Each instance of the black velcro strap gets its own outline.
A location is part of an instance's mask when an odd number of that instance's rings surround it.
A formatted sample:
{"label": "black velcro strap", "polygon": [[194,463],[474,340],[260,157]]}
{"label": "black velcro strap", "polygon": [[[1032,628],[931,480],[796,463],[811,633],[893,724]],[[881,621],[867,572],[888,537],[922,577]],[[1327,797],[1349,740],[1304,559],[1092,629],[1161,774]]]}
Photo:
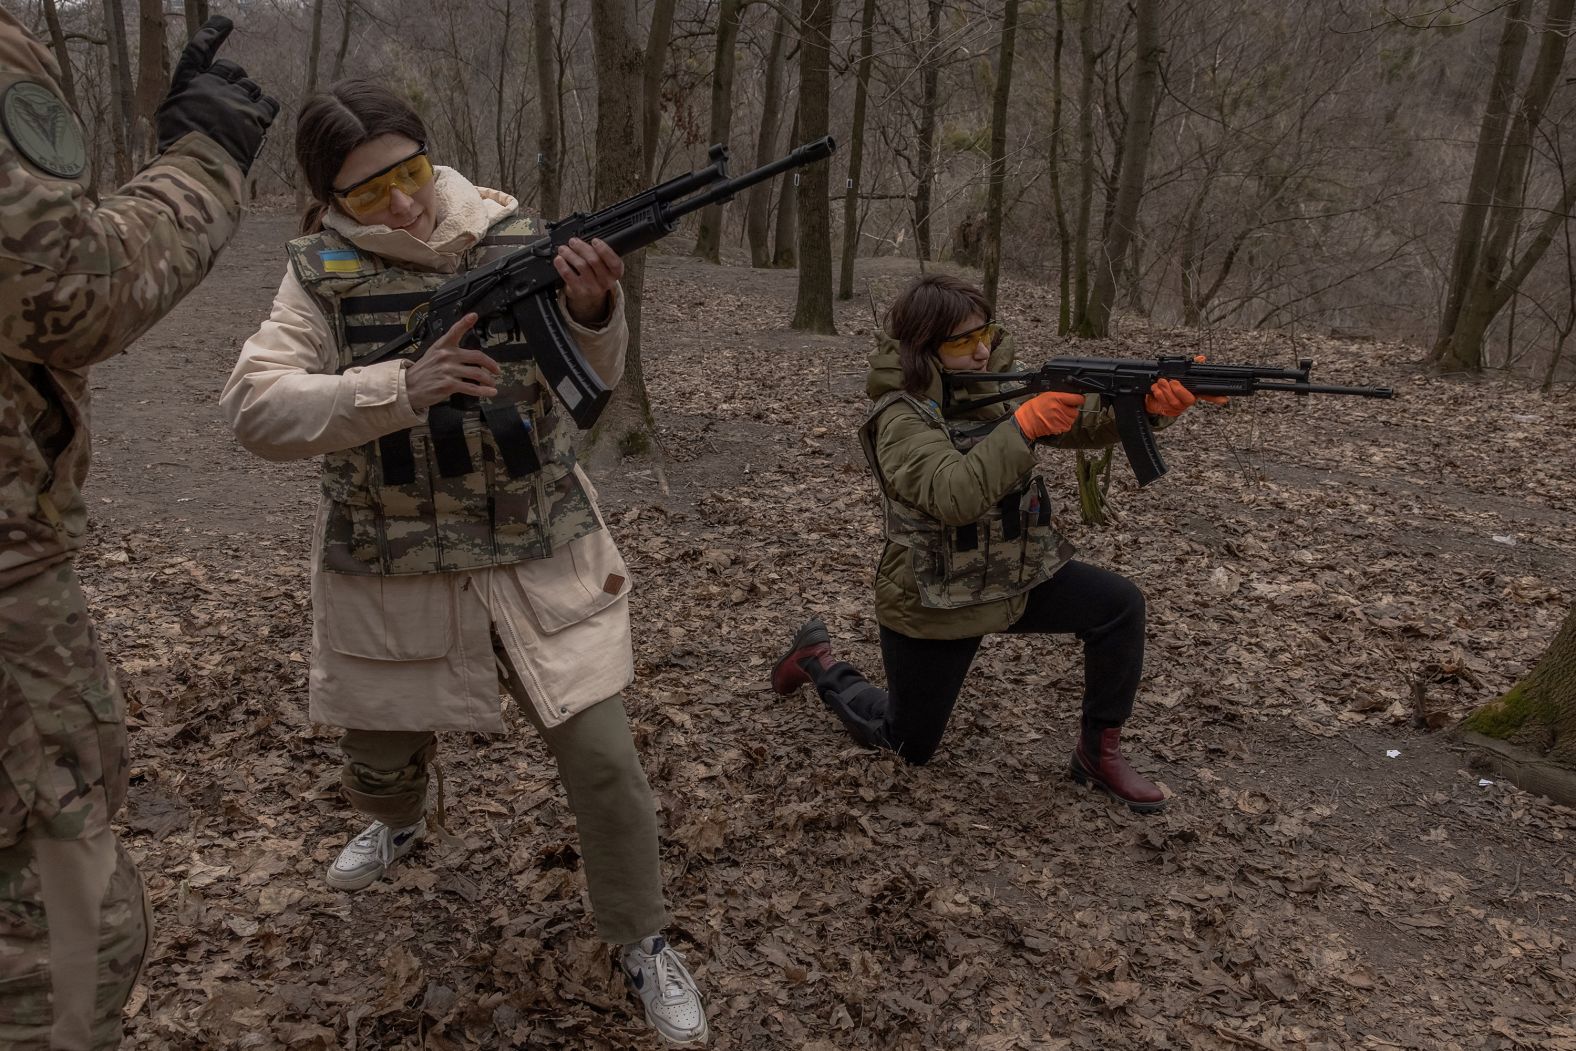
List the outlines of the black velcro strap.
{"label": "black velcro strap", "polygon": [[974,550],[978,548],[979,540],[977,524],[972,523],[955,528],[955,550],[961,552]]}
{"label": "black velcro strap", "polygon": [[399,486],[411,484],[415,479],[415,464],[410,430],[406,429],[381,436],[378,440],[379,458],[382,474],[382,484],[388,486]]}
{"label": "black velcro strap", "polygon": [[1051,500],[1043,478],[1036,476],[1034,480],[1034,484],[1039,504],[1036,524],[1041,527],[1046,527],[1050,525],[1052,520],[1052,513]]}
{"label": "black velcro strap", "polygon": [[490,403],[482,407],[481,414],[499,449],[509,475],[517,479],[540,471],[541,463],[533,441],[530,424],[520,416],[517,405],[513,403]]}
{"label": "black velcro strap", "polygon": [[434,453],[440,476],[444,478],[460,477],[470,473],[475,469],[463,433],[465,414],[444,402],[432,406],[428,411],[428,421]]}
{"label": "black velcro strap", "polygon": [[486,354],[499,364],[528,360],[534,357],[533,349],[526,343],[520,342],[496,345],[484,348]]}
{"label": "black velcro strap", "polygon": [[432,291],[420,291],[369,295],[346,297],[340,301],[340,309],[342,314],[349,316],[382,313],[392,313],[407,314],[413,309],[428,302],[432,296]]}
{"label": "black velcro strap", "polygon": [[1002,497],[997,506],[1000,514],[1003,538],[1007,540],[1017,539],[1022,533],[1023,510],[1022,505],[1023,491],[1019,490],[1010,492]]}
{"label": "black velcro strap", "polygon": [[406,333],[406,327],[402,324],[380,324],[356,325],[346,324],[345,329],[345,338],[350,344],[359,346],[364,344],[381,345],[398,338]]}

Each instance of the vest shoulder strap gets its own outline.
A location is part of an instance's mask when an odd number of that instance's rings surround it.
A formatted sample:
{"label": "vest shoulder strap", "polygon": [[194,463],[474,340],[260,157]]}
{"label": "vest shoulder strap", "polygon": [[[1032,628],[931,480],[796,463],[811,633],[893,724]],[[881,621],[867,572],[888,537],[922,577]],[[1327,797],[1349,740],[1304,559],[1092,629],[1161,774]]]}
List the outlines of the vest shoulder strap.
{"label": "vest shoulder strap", "polygon": [[519,248],[539,240],[545,232],[545,223],[533,217],[510,215],[499,220],[492,225],[473,249],[472,266],[485,265]]}
{"label": "vest shoulder strap", "polygon": [[892,499],[889,485],[880,467],[875,440],[879,419],[888,409],[900,402],[906,402],[918,413],[935,426],[944,428],[944,421],[938,409],[931,402],[901,390],[888,392],[877,399],[868,412],[859,432],[861,446],[868,464],[883,495]]}
{"label": "vest shoulder strap", "polygon": [[287,251],[292,269],[300,283],[309,290],[326,282],[342,279],[361,280],[384,269],[386,265],[374,256],[358,249],[346,238],[329,229],[288,241]]}

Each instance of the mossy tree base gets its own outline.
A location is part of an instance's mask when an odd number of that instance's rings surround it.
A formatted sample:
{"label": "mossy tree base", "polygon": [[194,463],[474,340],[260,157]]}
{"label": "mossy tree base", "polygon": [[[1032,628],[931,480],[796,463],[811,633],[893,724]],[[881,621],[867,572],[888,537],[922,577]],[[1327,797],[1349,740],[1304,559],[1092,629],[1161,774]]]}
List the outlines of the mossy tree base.
{"label": "mossy tree base", "polygon": [[1524,790],[1544,795],[1567,806],[1576,807],[1576,771],[1519,746],[1462,728],[1455,735],[1464,743],[1477,750],[1494,774]]}
{"label": "mossy tree base", "polygon": [[1461,723],[1456,735],[1488,754],[1501,775],[1528,790],[1542,793],[1576,807],[1576,607],[1572,608],[1552,643],[1531,673],[1500,697],[1476,710]]}

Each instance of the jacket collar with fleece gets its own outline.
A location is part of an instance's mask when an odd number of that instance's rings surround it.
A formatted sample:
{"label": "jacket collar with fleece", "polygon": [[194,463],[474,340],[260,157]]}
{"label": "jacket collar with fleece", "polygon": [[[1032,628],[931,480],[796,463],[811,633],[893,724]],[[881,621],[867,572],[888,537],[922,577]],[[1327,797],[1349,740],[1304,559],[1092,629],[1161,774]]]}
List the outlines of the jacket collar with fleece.
{"label": "jacket collar with fleece", "polygon": [[[883,332],[879,337],[876,349],[869,357],[870,372],[867,377],[866,395],[875,402],[888,393],[903,389],[903,380],[897,341]],[[1003,331],[991,353],[986,371],[998,372],[1011,370],[1015,357],[1015,342],[1011,334]],[[939,367],[932,370],[931,379],[924,396],[939,406],[942,401],[942,382]],[[970,387],[975,394],[994,393],[1001,385],[994,383],[981,383]],[[989,416],[999,415],[1003,409],[997,406],[988,406],[977,412]]]}
{"label": "jacket collar with fleece", "polygon": [[466,252],[480,241],[490,227],[499,220],[517,212],[519,205],[514,197],[501,191],[476,186],[455,170],[435,165],[435,204],[438,220],[430,238],[424,242],[403,230],[396,230],[384,225],[364,225],[335,208],[330,208],[323,217],[324,226],[346,238],[358,248],[401,266],[451,273],[459,271]]}

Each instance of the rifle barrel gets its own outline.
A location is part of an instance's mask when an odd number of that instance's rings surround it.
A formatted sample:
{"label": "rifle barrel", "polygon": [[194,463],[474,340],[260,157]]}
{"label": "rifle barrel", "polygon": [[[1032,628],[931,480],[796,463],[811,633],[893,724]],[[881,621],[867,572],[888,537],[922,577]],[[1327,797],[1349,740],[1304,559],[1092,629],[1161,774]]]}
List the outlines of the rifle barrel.
{"label": "rifle barrel", "polygon": [[832,136],[825,137],[798,146],[788,155],[734,178],[713,184],[702,193],[666,208],[665,214],[670,222],[715,203],[728,201],[741,191],[786,171],[803,166],[828,157],[835,151],[836,145]]}

